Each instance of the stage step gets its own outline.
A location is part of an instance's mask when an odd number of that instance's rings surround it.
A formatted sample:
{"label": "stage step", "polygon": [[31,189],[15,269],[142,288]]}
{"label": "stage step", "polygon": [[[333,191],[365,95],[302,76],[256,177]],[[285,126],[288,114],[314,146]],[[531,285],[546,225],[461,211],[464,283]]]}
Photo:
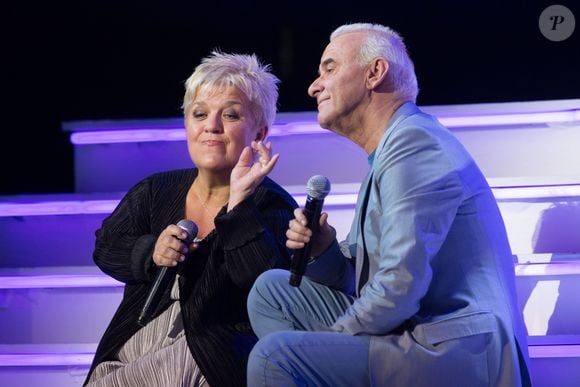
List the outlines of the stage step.
{"label": "stage step", "polygon": [[[0,330],[0,343],[10,344],[35,343],[41,344],[56,343],[84,343],[97,342],[105,329],[122,298],[123,285],[99,271],[96,267],[63,267],[59,268],[7,269],[0,271],[0,318],[7,329]],[[580,311],[577,307],[577,296],[580,292],[580,254],[573,256],[565,254],[565,260],[558,260],[557,255],[551,257],[551,262],[539,263],[540,257],[531,258],[537,263],[516,264],[516,286],[519,304],[532,342],[538,344],[541,337],[580,337]]]}
{"label": "stage step", "polygon": [[[85,377],[97,343],[121,300],[123,285],[100,272],[92,260],[96,231],[127,190],[140,179],[154,172],[192,166],[186,147],[182,118],[170,119],[68,122],[63,125],[74,145],[76,193],[48,195],[21,195],[0,197],[0,322],[0,386],[79,387]],[[580,173],[577,167],[580,163],[580,100],[424,107],[451,129],[479,163],[493,190],[505,221],[515,259],[518,297],[528,330],[534,386],[580,386],[580,311],[574,301],[580,290]],[[279,113],[270,135],[275,151],[282,157],[270,176],[292,193],[300,205],[304,205],[306,181],[314,174],[326,175],[332,183],[331,193],[325,200],[325,209],[341,240],[349,230],[359,185],[368,169],[367,158],[363,151],[344,138],[322,129],[316,124],[316,112]]]}
{"label": "stage step", "polygon": [[80,387],[85,379],[97,345],[95,342],[87,344],[39,344],[17,345],[0,345],[0,385],[10,387]]}
{"label": "stage step", "polygon": [[[0,268],[78,266],[94,266],[92,255],[95,239],[95,232],[100,226],[102,221],[117,206],[123,192],[100,194],[39,195],[17,197],[0,197],[0,233],[2,240],[0,247]],[[580,252],[580,239],[577,232],[580,228],[580,183],[561,185],[535,186],[514,186],[516,182],[500,179],[489,179],[506,224],[513,254],[550,253],[571,253]],[[359,183],[333,184],[331,192],[326,198],[324,210],[329,213],[329,222],[336,228],[339,240],[346,237],[353,217]],[[296,199],[299,205],[305,205],[305,185],[290,185],[285,187]]]}
{"label": "stage step", "polygon": [[[96,343],[78,345],[62,344],[40,345],[0,345],[0,385],[14,387],[79,387],[85,379],[96,348]],[[531,375],[534,387],[577,387],[580,383],[580,340],[573,343],[562,344],[556,339],[554,344],[530,345],[529,350],[531,362]]]}
{"label": "stage step", "polygon": [[0,331],[0,344],[18,344],[89,343],[98,342],[121,300],[123,292],[123,285],[104,274],[97,267],[65,267],[50,268],[16,269],[0,269],[0,319],[3,327]]}
{"label": "stage step", "polygon": [[100,226],[104,218],[109,215],[124,193],[106,193],[104,194],[61,194],[6,196],[0,197],[0,237],[3,241],[0,245],[0,268],[80,266],[94,266],[92,255],[95,242],[95,232]]}
{"label": "stage step", "polygon": [[[523,179],[534,184],[545,184],[547,180],[560,184],[580,181],[580,154],[577,150],[580,139],[580,99],[568,100],[433,106],[422,106],[425,111],[434,115],[451,130],[472,154],[488,179]],[[71,134],[75,157],[75,192],[107,192],[124,191],[144,177],[154,172],[177,168],[187,168],[192,166],[187,150],[183,117],[166,119],[74,121],[63,123],[63,129]],[[269,135],[275,153],[280,153],[281,158],[270,176],[283,185],[305,185],[309,177],[316,174],[326,175],[334,184],[360,182],[368,169],[366,153],[345,138],[318,127],[315,112],[278,113]]]}

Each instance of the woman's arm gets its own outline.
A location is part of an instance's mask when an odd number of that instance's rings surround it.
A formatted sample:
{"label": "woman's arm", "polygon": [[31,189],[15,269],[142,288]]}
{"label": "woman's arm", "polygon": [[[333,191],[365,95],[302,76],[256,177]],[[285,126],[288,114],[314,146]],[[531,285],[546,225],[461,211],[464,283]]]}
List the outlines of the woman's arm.
{"label": "woman's arm", "polygon": [[290,253],[285,244],[286,238],[285,234],[289,221],[293,218],[292,211],[298,206],[288,194],[286,198],[280,194],[266,188],[262,184],[255,193],[238,204],[230,211],[221,213],[215,218],[216,231],[223,243],[226,269],[234,283],[241,288],[249,289],[259,274],[271,268],[289,268]]}
{"label": "woman's arm", "polygon": [[153,266],[151,258],[152,251],[157,237],[151,233],[148,212],[150,197],[150,185],[148,180],[144,180],[136,185],[126,194],[112,213],[103,221],[101,226],[96,232],[96,240],[93,258],[96,264],[104,273],[124,283],[136,283],[151,280]]}

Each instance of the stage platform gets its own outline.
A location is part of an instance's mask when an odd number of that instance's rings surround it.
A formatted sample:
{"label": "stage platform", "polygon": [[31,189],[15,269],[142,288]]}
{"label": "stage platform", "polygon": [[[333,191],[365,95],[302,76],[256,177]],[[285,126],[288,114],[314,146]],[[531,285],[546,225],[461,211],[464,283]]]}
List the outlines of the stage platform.
{"label": "stage platform", "polygon": [[[61,387],[80,386],[85,377],[97,343],[122,297],[123,285],[102,274],[92,261],[94,234],[101,222],[114,208],[128,188],[150,173],[192,165],[187,153],[182,117],[142,120],[80,121],[63,123],[63,129],[69,133],[75,152],[75,193],[0,196],[0,385],[14,387],[26,386]],[[580,386],[580,310],[577,299],[580,289],[580,100],[567,100],[421,107],[439,118],[462,142],[478,162],[491,186],[505,221],[513,253],[519,303],[527,326],[534,386]],[[325,201],[325,210],[341,238],[346,235],[353,214],[357,191],[368,167],[365,154],[347,140],[317,126],[315,112],[279,113],[270,135],[274,150],[282,156],[271,176],[291,192],[302,205],[305,200],[305,185],[311,175],[326,175],[332,183],[332,191]]]}

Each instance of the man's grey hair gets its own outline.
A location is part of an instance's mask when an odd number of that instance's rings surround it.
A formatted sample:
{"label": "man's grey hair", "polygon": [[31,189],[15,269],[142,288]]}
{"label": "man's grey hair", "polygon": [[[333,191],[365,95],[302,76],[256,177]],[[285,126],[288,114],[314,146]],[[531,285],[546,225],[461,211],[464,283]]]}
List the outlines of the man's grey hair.
{"label": "man's grey hair", "polygon": [[369,64],[372,60],[378,57],[385,58],[389,64],[389,69],[387,74],[388,80],[393,86],[394,92],[397,97],[415,102],[419,91],[414,65],[408,53],[402,38],[397,32],[388,27],[379,24],[363,23],[354,23],[340,26],[331,33],[330,38],[331,41],[337,37],[346,34],[356,32],[363,32],[367,34],[360,49],[359,55],[360,63],[363,65]]}

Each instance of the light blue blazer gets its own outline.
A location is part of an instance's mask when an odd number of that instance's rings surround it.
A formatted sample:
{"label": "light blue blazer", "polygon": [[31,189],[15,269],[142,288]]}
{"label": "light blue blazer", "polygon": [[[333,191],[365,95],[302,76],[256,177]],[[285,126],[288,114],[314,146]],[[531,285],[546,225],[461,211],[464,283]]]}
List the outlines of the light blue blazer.
{"label": "light blue blazer", "polygon": [[[405,103],[394,113],[371,159],[371,168],[360,189],[354,220],[346,241],[332,246],[308,268],[307,275],[313,279],[357,296],[349,309],[333,324],[333,329],[352,334],[371,335],[370,356],[371,379],[375,385],[408,386],[429,385],[428,373],[447,373],[451,381],[463,372],[462,362],[480,365],[482,385],[517,386],[526,383],[528,357],[525,329],[515,295],[514,263],[500,211],[485,178],[472,158],[453,134],[431,116],[422,112],[412,103]],[[368,281],[359,285],[365,249],[368,255]],[[368,193],[368,204],[364,224],[361,224],[361,208]]]}

